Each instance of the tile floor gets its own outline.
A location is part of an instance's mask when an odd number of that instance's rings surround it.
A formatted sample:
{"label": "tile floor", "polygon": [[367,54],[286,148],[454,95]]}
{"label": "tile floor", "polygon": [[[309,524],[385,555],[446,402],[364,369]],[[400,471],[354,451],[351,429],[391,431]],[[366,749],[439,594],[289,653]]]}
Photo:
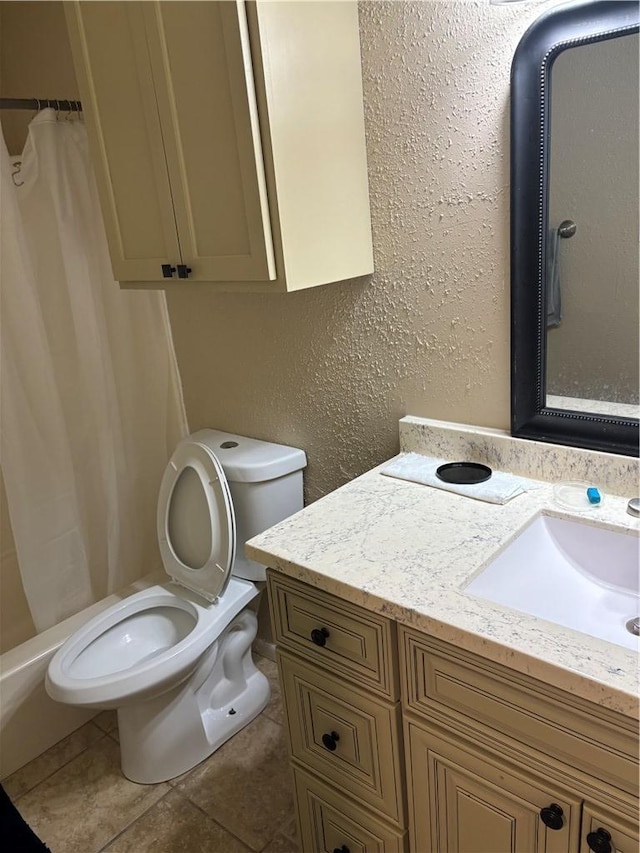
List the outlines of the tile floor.
{"label": "tile floor", "polygon": [[282,700],[275,663],[265,658],[256,657],[257,666],[270,678],[272,693],[270,703],[260,716],[196,768],[171,782],[154,785],[138,785],[127,780],[120,771],[115,713],[106,711],[2,782],[5,789],[25,819],[53,853],[188,853],[298,853],[291,782],[283,722]]}

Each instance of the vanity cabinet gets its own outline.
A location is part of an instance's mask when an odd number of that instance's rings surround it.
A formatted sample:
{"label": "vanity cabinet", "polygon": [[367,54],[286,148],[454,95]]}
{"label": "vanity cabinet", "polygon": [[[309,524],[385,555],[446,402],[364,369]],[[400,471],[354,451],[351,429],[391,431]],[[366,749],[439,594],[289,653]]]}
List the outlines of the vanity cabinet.
{"label": "vanity cabinet", "polygon": [[287,719],[302,847],[305,853],[375,853],[410,850],[414,853],[607,853],[635,853],[638,849],[638,726],[631,719],[562,691],[288,577],[268,571],[269,598]]}
{"label": "vanity cabinet", "polygon": [[389,853],[407,850],[406,814],[396,635],[396,626],[392,621],[271,571],[268,575],[269,597],[288,727],[302,850],[332,853]]}
{"label": "vanity cabinet", "polygon": [[401,662],[411,850],[453,853],[509,853],[522,850],[538,853],[606,853],[638,849],[637,809],[638,787],[638,730],[631,720],[415,631],[400,627]]}
{"label": "vanity cabinet", "polygon": [[65,4],[73,57],[81,93],[115,278],[126,287],[180,287],[187,281],[208,283],[217,290],[264,291],[296,290],[373,272],[364,128],[357,3],[281,2],[233,0],[177,1],[171,2],[78,2]]}

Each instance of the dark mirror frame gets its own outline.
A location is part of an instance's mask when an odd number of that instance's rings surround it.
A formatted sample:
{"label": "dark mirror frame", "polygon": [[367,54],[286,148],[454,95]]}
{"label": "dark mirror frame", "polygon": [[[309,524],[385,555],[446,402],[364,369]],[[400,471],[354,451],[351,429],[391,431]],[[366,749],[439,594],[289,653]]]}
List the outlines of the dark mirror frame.
{"label": "dark mirror frame", "polygon": [[639,420],[546,407],[546,353],[545,262],[548,225],[548,197],[550,146],[551,69],[558,55],[567,48],[638,33],[640,16],[638,0],[597,0],[593,2],[566,5],[552,10],[537,19],[524,34],[514,55],[511,77],[511,431],[513,436],[635,456],[639,455]]}

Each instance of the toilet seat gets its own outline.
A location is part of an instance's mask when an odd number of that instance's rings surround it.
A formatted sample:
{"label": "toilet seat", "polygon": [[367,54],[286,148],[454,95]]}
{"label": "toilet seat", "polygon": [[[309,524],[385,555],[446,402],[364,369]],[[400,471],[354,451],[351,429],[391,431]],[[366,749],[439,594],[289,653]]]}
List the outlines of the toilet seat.
{"label": "toilet seat", "polygon": [[[215,606],[206,605],[188,592],[180,596],[161,584],[152,586],[124,599],[93,618],[67,639],[50,662],[46,678],[46,690],[54,700],[87,707],[117,708],[134,696],[140,699],[163,692],[168,684],[181,682],[192,672],[201,656],[222,633],[233,619],[258,594],[255,585],[248,581],[233,577]],[[173,645],[162,644],[153,655],[143,656],[120,665],[116,662],[121,644],[131,641],[126,620],[153,618],[158,611],[165,613],[178,610],[181,623]]]}
{"label": "toilet seat", "polygon": [[179,443],[165,469],[159,492],[157,511],[157,527],[158,541],[164,569],[173,580],[210,601],[215,601],[226,589],[235,557],[236,529],[234,512],[229,486],[221,464],[211,449],[202,443],[187,437]]}
{"label": "toilet seat", "polygon": [[164,692],[167,684],[181,683],[193,670],[200,658],[234,619],[259,592],[253,583],[230,576],[235,554],[236,529],[231,493],[223,470],[213,450],[189,437],[179,443],[164,472],[159,492],[157,511],[158,540],[165,572],[184,589],[172,591],[170,584],[147,588],[112,606],[89,621],[66,641],[50,662],[47,677],[47,691],[58,701],[94,707],[119,707],[134,696],[138,699]]}

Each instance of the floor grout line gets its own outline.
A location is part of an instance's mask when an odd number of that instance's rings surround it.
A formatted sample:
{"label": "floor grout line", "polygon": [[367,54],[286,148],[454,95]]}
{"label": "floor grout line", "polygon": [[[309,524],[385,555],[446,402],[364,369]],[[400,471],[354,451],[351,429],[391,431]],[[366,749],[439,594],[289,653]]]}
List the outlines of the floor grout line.
{"label": "floor grout line", "polygon": [[[253,850],[253,848],[231,830],[223,824],[216,820],[199,805],[192,800],[185,794],[176,788],[172,789],[184,800],[200,812],[205,818],[219,827],[242,844],[248,850]],[[270,839],[265,846],[268,846],[272,839]],[[253,853],[260,853],[260,851],[253,851]]]}
{"label": "floor grout line", "polygon": [[144,817],[148,814],[148,812],[165,799],[175,790],[171,788],[150,806],[127,825],[111,837],[104,845],[93,853],[103,853],[109,845],[113,843],[136,824]]}
{"label": "floor grout line", "polygon": [[[73,761],[107,737],[107,733],[97,728],[101,736],[84,747],[65,761],[60,764],[52,771],[40,779],[31,787],[16,796],[11,797],[12,802],[17,805],[22,798],[33,792],[40,786],[50,779]],[[2,782],[3,786],[8,782],[11,776]],[[32,761],[36,761],[43,756],[39,756]],[[18,773],[24,768],[20,768],[14,773]]]}

